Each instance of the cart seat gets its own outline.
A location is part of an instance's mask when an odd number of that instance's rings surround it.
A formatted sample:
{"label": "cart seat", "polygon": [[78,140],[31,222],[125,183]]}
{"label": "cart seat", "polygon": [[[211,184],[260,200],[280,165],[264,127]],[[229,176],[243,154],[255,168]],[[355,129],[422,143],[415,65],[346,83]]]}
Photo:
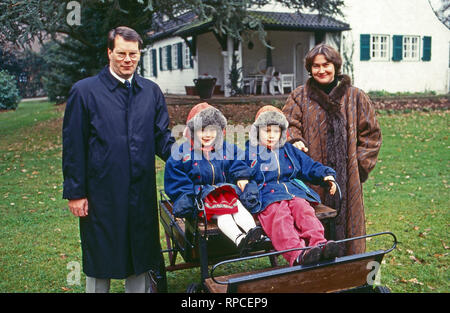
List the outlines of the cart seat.
{"label": "cart seat", "polygon": [[[238,252],[234,243],[224,236],[223,236],[214,219],[206,224],[204,218],[192,219],[178,218],[174,217],[172,203],[167,197],[163,191],[160,192],[161,198],[159,202],[160,221],[164,228],[166,236],[167,247],[170,251],[171,266],[175,266],[176,259],[176,255],[179,251],[186,262],[198,262],[200,257],[198,240],[202,237],[208,237],[207,246],[209,262],[213,262],[214,259],[224,258],[234,255]],[[316,215],[324,225],[325,231],[325,237],[328,239],[334,239],[334,217],[337,215],[335,210],[323,205],[317,205],[315,208]],[[261,251],[268,251],[273,249],[272,244],[269,239],[267,239],[254,246],[252,252]],[[257,225],[261,225],[255,214],[254,218]]]}
{"label": "cart seat", "polygon": [[[316,204],[318,205],[313,205],[315,212],[317,218],[322,221],[336,217],[337,213],[336,210],[322,204]],[[217,224],[213,219],[212,221],[207,223],[206,231],[208,235],[213,235],[220,232],[219,231]],[[175,221],[183,232],[185,232],[185,220],[181,218],[174,217]],[[202,234],[204,234],[205,228],[204,220],[200,218],[198,222],[198,227]],[[172,214],[172,201],[164,204],[167,210]],[[261,225],[256,215],[253,215],[256,225]]]}
{"label": "cart seat", "polygon": [[[336,210],[322,204],[318,204],[313,206],[315,210],[316,217],[321,221],[334,218],[337,214]],[[208,236],[209,235],[213,235],[220,232],[219,231],[217,224],[214,219],[212,221],[207,223],[207,228],[206,228]],[[200,230],[203,235],[204,233],[205,227],[203,218],[202,220],[201,218],[198,223],[199,230]],[[260,223],[257,217],[257,215],[253,215],[256,226],[260,226]]]}

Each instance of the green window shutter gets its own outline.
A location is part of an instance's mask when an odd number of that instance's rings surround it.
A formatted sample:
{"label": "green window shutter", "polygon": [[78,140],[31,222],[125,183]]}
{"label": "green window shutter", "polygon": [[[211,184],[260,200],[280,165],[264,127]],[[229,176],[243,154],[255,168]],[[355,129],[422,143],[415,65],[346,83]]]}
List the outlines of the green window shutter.
{"label": "green window shutter", "polygon": [[173,46],[170,45],[166,46],[167,60],[167,66],[168,70],[172,70],[172,47]]}
{"label": "green window shutter", "polygon": [[365,61],[370,60],[370,35],[368,34],[361,34],[360,37],[360,59],[361,61]]}
{"label": "green window shutter", "polygon": [[[190,68],[193,68],[193,59],[192,54],[190,48],[189,50],[189,56],[190,64]],[[189,40],[189,45],[192,46],[193,42],[192,44],[192,40]]]}
{"label": "green window shutter", "polygon": [[393,38],[393,53],[392,60],[395,61],[401,61],[403,57],[403,36],[399,35],[394,35]]}
{"label": "green window shutter", "polygon": [[428,36],[424,36],[423,39],[423,50],[422,61],[430,61],[431,59],[431,38],[433,37]]}
{"label": "green window shutter", "polygon": [[162,60],[162,50],[163,50],[161,46],[159,49],[159,59],[160,71],[164,70],[163,69]]}
{"label": "green window shutter", "polygon": [[178,59],[177,57],[178,65],[178,69],[182,70],[183,68],[183,44],[184,43],[180,42],[178,43],[177,44],[177,53]]}
{"label": "green window shutter", "polygon": [[157,77],[157,56],[156,49],[152,49],[151,51],[152,63],[152,67],[153,73],[152,73],[154,77]]}

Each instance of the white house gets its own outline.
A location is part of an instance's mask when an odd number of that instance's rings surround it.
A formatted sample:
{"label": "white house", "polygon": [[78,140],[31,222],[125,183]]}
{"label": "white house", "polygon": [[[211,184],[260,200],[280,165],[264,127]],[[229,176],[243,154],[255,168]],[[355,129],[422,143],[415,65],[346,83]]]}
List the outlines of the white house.
{"label": "white house", "polygon": [[188,86],[194,86],[193,80],[201,75],[207,74],[217,78],[217,84],[226,96],[230,95],[229,76],[231,64],[231,56],[234,50],[243,77],[260,78],[267,66],[272,65],[274,69],[282,74],[293,74],[295,86],[304,83],[308,77],[303,60],[306,53],[317,43],[324,42],[331,44],[339,49],[344,59],[343,71],[351,76],[355,85],[366,91],[385,90],[390,92],[405,91],[415,92],[430,91],[445,93],[449,91],[449,53],[450,31],[435,15],[428,0],[345,0],[344,17],[334,18],[320,17],[316,14],[302,14],[290,11],[280,5],[274,4],[255,10],[253,14],[258,14],[262,21],[267,34],[266,40],[274,49],[267,49],[256,36],[245,39],[241,42],[235,43],[228,38],[219,36],[212,31],[212,21],[199,21],[195,15],[189,12],[182,15],[176,20],[163,21],[161,30],[150,34],[151,44],[144,50],[143,61],[144,76],[158,83],[164,93],[185,94]]}
{"label": "white house", "polygon": [[345,0],[345,21],[350,24],[351,31],[342,32],[341,53],[352,61],[352,66],[347,66],[348,73],[352,74],[355,85],[365,90],[385,90],[390,92],[407,91],[413,92],[434,91],[441,93],[449,92],[449,55],[450,31],[436,16],[428,0],[379,0],[375,1],[367,0]]}

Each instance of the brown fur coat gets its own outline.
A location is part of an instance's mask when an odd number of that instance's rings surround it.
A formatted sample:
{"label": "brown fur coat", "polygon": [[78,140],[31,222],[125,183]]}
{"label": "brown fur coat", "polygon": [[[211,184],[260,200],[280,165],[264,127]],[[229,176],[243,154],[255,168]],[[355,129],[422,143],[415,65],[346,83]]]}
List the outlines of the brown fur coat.
{"label": "brown fur coat", "polygon": [[[337,86],[327,95],[315,85],[311,77],[305,85],[297,87],[289,96],[283,110],[289,122],[289,134],[291,142],[303,141],[308,149],[309,156],[325,165],[339,167],[335,169],[338,173],[345,173],[346,178],[338,177],[337,181],[341,185],[343,193],[343,208],[325,196],[323,190],[316,189],[324,203],[340,210],[336,222],[336,239],[341,239],[365,235],[365,216],[364,211],[362,183],[367,179],[370,172],[375,166],[382,141],[380,128],[377,120],[373,103],[363,91],[351,85],[351,79],[345,75],[341,75]],[[365,252],[365,240],[358,240],[347,243],[346,254],[352,254]],[[344,147],[336,147],[338,142],[342,142]],[[330,153],[334,153],[334,157],[326,157]],[[342,164],[346,164],[346,168],[341,168]],[[334,141],[331,145],[330,138]],[[330,127],[334,128],[331,132]]]}

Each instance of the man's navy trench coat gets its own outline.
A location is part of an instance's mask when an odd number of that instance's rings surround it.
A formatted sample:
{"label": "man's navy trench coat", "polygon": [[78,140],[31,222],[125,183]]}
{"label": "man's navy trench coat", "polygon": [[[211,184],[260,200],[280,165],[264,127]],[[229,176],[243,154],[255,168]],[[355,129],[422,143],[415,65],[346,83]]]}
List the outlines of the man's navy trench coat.
{"label": "man's navy trench coat", "polygon": [[151,269],[157,270],[162,259],[160,246],[156,194],[155,163],[155,154],[165,160],[169,157],[171,146],[174,140],[169,129],[169,118],[163,94],[156,84],[135,74],[131,94],[125,86],[111,75],[109,67],[105,67],[98,75],[81,80],[72,87],[67,103],[63,126],[63,167],[64,183],[63,198],[70,199],[88,198],[88,216],[80,218],[80,232],[83,260],[83,270],[87,276],[98,278],[109,278],[122,279],[134,274],[138,275]]}

